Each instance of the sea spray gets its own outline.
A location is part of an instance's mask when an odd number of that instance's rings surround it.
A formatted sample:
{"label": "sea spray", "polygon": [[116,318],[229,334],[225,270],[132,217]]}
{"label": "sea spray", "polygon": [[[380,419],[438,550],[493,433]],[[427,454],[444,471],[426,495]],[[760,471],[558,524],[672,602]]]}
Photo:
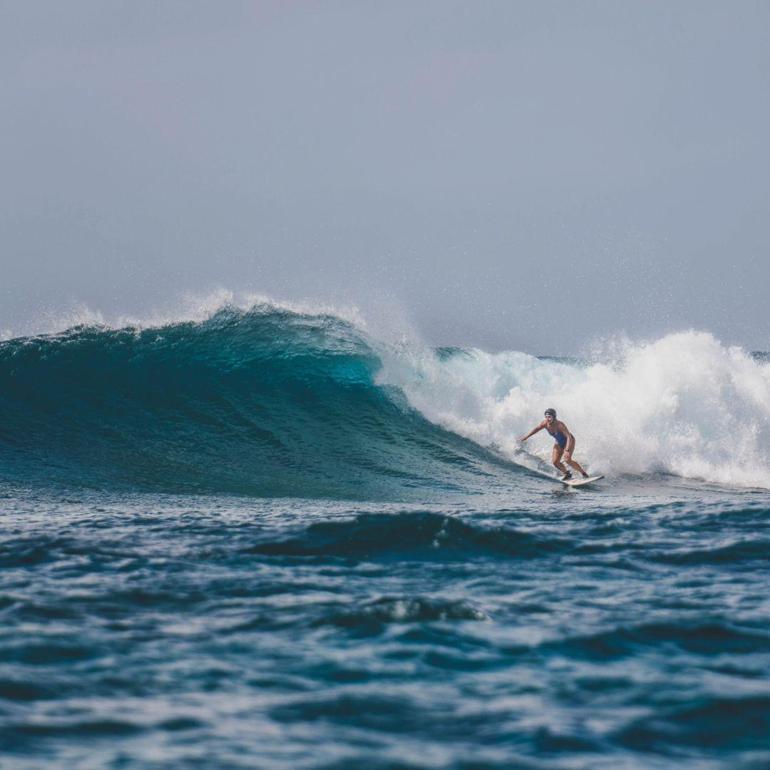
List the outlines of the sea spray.
{"label": "sea spray", "polygon": [[[737,347],[725,347],[709,333],[691,331],[668,335],[656,341],[627,345],[617,360],[597,362],[540,358],[516,352],[490,353],[474,349],[437,354],[433,351],[411,351],[407,366],[403,355],[388,358],[378,380],[399,385],[413,406],[431,420],[482,445],[493,444],[515,458],[518,437],[542,419],[543,409],[552,405],[577,438],[576,456],[599,473],[640,475],[661,472],[728,485],[770,487],[770,364],[760,356],[752,356]],[[547,459],[552,443],[540,433],[528,442],[528,449]]]}

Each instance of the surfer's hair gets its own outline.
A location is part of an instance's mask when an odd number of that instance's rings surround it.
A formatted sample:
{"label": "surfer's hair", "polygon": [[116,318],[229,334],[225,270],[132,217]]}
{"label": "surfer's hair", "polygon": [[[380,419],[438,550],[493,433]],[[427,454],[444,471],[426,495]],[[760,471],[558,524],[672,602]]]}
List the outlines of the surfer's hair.
{"label": "surfer's hair", "polygon": [[544,417],[545,415],[546,417],[550,415],[556,418],[556,410],[552,408],[547,408],[544,413]]}

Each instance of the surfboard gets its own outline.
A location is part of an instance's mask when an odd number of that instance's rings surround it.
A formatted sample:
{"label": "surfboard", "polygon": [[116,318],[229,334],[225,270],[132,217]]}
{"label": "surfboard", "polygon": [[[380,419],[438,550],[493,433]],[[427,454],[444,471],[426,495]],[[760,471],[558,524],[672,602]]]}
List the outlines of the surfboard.
{"label": "surfboard", "polygon": [[[587,478],[574,478],[567,480],[563,480],[546,469],[550,466],[542,460],[535,456],[520,447],[514,450],[514,457],[525,462],[517,463],[528,471],[537,475],[555,482],[559,482],[567,486],[578,487],[590,484],[604,478],[603,475],[590,476]],[[493,451],[499,451],[494,447],[487,447]]]}
{"label": "surfboard", "polygon": [[547,472],[538,469],[528,468],[529,471],[549,480],[562,483],[566,486],[577,487],[585,486],[604,478],[603,475],[590,476],[586,478],[581,477],[564,480],[559,477]]}
{"label": "surfboard", "polygon": [[528,468],[527,466],[526,470],[548,480],[555,482],[559,482],[567,486],[578,487],[587,485],[604,478],[604,476],[602,475],[589,476],[588,478],[573,478],[568,480],[564,480],[554,474],[534,468]]}
{"label": "surfboard", "polygon": [[598,475],[594,476],[590,476],[586,478],[581,477],[579,478],[574,478],[567,480],[557,479],[566,485],[574,487],[578,487],[587,485],[604,478],[604,475]]}

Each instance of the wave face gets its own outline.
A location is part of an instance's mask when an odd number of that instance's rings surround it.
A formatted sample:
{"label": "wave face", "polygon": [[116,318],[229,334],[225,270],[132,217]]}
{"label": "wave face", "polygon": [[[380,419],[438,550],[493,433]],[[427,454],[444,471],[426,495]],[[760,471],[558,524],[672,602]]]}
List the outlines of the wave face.
{"label": "wave face", "polygon": [[597,362],[540,358],[517,352],[497,353],[378,342],[352,323],[330,314],[300,313],[261,303],[246,310],[225,306],[203,321],[170,323],[154,328],[75,327],[59,334],[19,338],[0,343],[0,466],[10,479],[114,488],[315,498],[401,499],[452,492],[475,493],[511,477],[511,464],[497,461],[485,446],[520,464],[547,459],[551,443],[542,433],[529,441],[530,457],[518,449],[515,439],[536,423],[545,406],[554,406],[577,437],[576,457],[595,471],[609,475],[664,473],[729,485],[770,488],[770,363],[766,357],[723,346],[707,332],[675,334],[645,345],[628,345]]}
{"label": "wave face", "polygon": [[479,454],[471,443],[424,420],[394,389],[374,383],[381,362],[360,331],[349,323],[329,315],[305,315],[261,304],[246,311],[225,307],[205,321],[171,324],[152,329],[77,327],[60,334],[13,339],[0,344],[0,459],[4,470],[19,480],[186,492],[197,491],[273,496],[378,498],[433,486],[451,489],[461,483],[470,484],[478,473]]}

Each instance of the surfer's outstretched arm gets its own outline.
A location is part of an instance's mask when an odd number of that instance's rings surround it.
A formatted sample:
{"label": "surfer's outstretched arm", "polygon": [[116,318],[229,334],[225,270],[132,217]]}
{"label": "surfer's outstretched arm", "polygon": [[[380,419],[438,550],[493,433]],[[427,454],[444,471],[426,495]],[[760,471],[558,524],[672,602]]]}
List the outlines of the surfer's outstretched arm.
{"label": "surfer's outstretched arm", "polygon": [[519,441],[524,442],[530,437],[544,428],[546,423],[547,422],[543,421],[534,428],[527,434],[519,438]]}

